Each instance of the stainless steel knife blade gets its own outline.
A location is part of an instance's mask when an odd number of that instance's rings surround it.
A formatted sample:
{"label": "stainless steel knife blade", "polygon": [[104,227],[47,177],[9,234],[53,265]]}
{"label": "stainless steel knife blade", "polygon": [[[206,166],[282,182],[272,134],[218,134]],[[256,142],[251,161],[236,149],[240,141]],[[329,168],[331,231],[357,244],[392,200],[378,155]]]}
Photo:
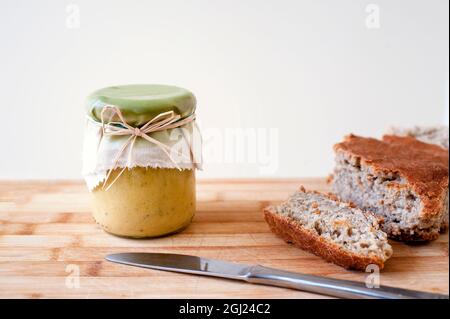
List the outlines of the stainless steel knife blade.
{"label": "stainless steel knife blade", "polygon": [[227,262],[186,255],[158,253],[120,253],[106,256],[107,261],[133,266],[168,271],[186,273],[190,274],[211,276],[244,281],[251,283],[275,286],[300,290],[325,295],[344,298],[366,298],[389,299],[449,299],[449,296],[440,294],[383,286],[375,288],[369,287],[364,283],[290,272],[256,265],[247,265]]}
{"label": "stainless steel knife blade", "polygon": [[245,280],[251,268],[251,266],[215,260],[212,260],[194,256],[175,254],[153,253],[120,253],[118,254],[112,254],[107,256],[106,259],[112,262],[134,266],[160,270],[186,273],[193,274],[227,278],[228,279]]}

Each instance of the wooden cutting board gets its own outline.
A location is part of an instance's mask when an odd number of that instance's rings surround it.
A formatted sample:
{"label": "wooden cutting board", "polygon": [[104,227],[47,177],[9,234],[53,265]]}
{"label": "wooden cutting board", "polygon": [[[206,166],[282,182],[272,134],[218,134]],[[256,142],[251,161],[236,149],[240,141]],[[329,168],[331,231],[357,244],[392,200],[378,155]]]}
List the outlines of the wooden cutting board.
{"label": "wooden cutting board", "polygon": [[[149,240],[136,240],[119,238],[105,233],[94,223],[90,213],[88,193],[83,182],[0,182],[0,297],[5,298],[96,298],[120,298],[125,297],[150,298],[307,298],[320,296],[293,290],[248,284],[234,281],[135,268],[111,263],[104,260],[105,254],[123,252],[164,252],[188,254],[250,264],[260,264],[287,270],[337,278],[364,281],[369,274],[345,270],[285,243],[270,232],[263,219],[261,211],[266,205],[282,201],[301,184],[311,189],[327,190],[324,179],[303,179],[299,180],[226,180],[200,181],[198,187],[198,212],[191,226],[181,233],[168,237]],[[395,253],[381,273],[381,284],[448,294],[449,280],[448,234],[444,234],[436,241],[428,244],[414,245],[392,242]]]}

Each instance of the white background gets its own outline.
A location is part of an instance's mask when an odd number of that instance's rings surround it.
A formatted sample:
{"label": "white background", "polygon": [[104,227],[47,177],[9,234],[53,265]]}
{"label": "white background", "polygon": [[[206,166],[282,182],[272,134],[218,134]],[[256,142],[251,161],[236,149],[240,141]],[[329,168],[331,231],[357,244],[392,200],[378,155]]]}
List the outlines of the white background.
{"label": "white background", "polygon": [[[0,179],[56,178],[80,178],[85,97],[92,91],[105,86],[132,83],[168,83],[190,88],[198,98],[198,117],[203,130],[233,128],[278,128],[279,140],[276,156],[278,169],[269,175],[261,175],[258,164],[235,163],[206,165],[201,177],[275,177],[324,176],[331,170],[333,161],[331,147],[347,133],[378,136],[390,125],[441,124],[448,112],[448,0],[411,1],[305,0],[162,0],[78,1],[44,0],[36,1],[0,0],[0,86],[1,146]],[[368,29],[366,8],[372,2],[380,7],[380,28]],[[79,28],[73,16],[79,8]]]}

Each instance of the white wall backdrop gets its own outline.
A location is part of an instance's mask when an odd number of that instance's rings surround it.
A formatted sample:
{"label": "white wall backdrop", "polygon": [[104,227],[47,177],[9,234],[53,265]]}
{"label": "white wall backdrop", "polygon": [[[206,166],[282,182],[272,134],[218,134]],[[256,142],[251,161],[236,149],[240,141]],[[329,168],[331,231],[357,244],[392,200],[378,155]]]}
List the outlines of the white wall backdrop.
{"label": "white wall backdrop", "polygon": [[[133,83],[162,83],[178,85],[191,89],[198,97],[198,115],[201,126],[206,134],[207,162],[201,177],[290,177],[326,175],[332,167],[332,145],[348,133],[379,136],[390,125],[441,124],[448,113],[448,0],[339,0],[147,0],[75,0],[69,1],[53,0],[0,0],[0,98],[1,134],[0,179],[22,178],[80,178],[85,97],[93,90],[110,85]],[[271,143],[271,161],[275,169],[263,173],[261,166],[267,159],[228,161],[213,158],[220,150],[211,146],[222,145],[219,139],[235,129],[275,128],[278,143]]]}

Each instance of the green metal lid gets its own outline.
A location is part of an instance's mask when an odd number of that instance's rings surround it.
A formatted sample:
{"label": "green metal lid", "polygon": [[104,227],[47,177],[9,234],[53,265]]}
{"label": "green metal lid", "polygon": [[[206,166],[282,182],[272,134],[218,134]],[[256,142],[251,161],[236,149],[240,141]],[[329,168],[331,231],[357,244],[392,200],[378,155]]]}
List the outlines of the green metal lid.
{"label": "green metal lid", "polygon": [[87,114],[96,121],[101,121],[101,113],[104,106],[109,105],[118,106],[128,124],[135,126],[141,126],[159,114],[164,112],[173,111],[184,118],[194,113],[196,106],[196,100],[194,95],[186,89],[174,86],[151,84],[137,84],[133,85],[127,85],[107,87],[94,92],[87,98]]}

